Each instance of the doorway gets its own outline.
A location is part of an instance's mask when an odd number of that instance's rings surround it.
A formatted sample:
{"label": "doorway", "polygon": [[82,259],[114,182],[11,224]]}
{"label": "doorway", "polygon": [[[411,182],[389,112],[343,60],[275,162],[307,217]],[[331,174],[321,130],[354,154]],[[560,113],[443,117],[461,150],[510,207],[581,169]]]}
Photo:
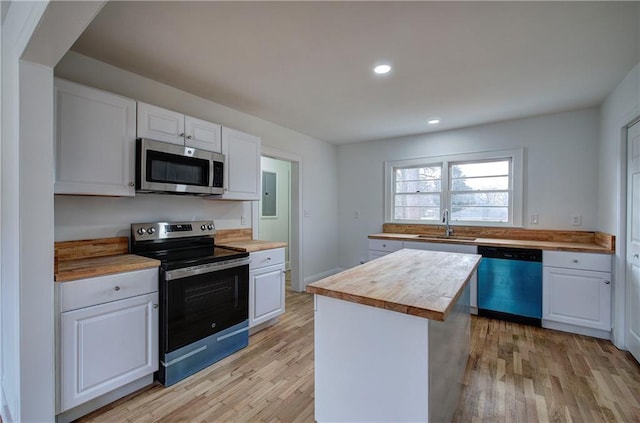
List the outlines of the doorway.
{"label": "doorway", "polygon": [[286,242],[285,253],[285,269],[290,271],[289,245],[291,244],[290,235],[290,183],[291,163],[287,161],[261,156],[261,197],[259,203],[259,211],[260,215],[259,228],[259,239]]}
{"label": "doorway", "polygon": [[640,120],[627,128],[627,199],[626,262],[626,341],[627,347],[636,360],[640,362]]}
{"label": "doorway", "polygon": [[[290,269],[291,289],[298,292],[305,290],[302,254],[303,239],[302,222],[302,161],[301,157],[288,152],[263,146],[261,163],[266,163],[262,171],[267,172],[268,182],[266,188],[271,191],[266,197],[263,189],[260,201],[253,202],[252,222],[254,238],[287,242],[286,257],[287,269]],[[277,201],[278,193],[284,194],[288,191],[288,207],[285,200]],[[286,224],[282,224],[284,220],[279,217],[288,214]],[[283,225],[288,229],[288,235],[284,235]],[[288,178],[288,189],[284,183]],[[268,203],[261,198],[269,198]],[[288,171],[288,177],[283,173]],[[276,198],[275,202],[270,198]],[[279,221],[276,225],[273,221]]]}

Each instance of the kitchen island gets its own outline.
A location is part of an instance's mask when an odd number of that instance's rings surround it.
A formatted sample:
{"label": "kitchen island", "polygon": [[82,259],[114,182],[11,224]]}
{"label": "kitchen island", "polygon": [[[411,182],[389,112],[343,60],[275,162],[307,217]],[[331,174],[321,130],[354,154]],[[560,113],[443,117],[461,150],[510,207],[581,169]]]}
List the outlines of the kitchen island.
{"label": "kitchen island", "polygon": [[404,249],[308,285],[307,292],[315,294],[315,420],[319,422],[337,421],[366,422],[382,421],[449,422],[455,410],[468,357],[470,340],[469,281],[481,260],[478,255]]}

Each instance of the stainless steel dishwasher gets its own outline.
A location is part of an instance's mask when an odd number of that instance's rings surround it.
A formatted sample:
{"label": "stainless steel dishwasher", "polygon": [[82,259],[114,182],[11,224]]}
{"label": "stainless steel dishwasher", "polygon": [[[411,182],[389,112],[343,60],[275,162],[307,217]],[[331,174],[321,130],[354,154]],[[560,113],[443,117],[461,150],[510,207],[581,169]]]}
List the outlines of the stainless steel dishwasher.
{"label": "stainless steel dishwasher", "polygon": [[483,256],[477,272],[478,288],[478,315],[535,326],[541,326],[542,308],[542,250],[478,246],[478,254]]}

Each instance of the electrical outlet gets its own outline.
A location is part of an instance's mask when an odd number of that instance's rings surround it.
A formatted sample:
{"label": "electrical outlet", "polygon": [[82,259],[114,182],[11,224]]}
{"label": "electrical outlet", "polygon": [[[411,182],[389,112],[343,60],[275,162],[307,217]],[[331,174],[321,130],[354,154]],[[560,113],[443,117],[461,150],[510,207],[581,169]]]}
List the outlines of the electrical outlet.
{"label": "electrical outlet", "polygon": [[303,215],[305,218],[309,218],[310,216],[310,212],[306,210],[304,210]]}
{"label": "electrical outlet", "polygon": [[572,215],[570,218],[570,222],[572,226],[580,226],[581,224],[581,215]]}
{"label": "electrical outlet", "polygon": [[534,224],[535,225],[539,224],[539,215],[537,214],[532,214],[530,217],[530,224]]}
{"label": "electrical outlet", "polygon": [[356,211],[354,213],[354,219],[358,219],[359,217],[359,213],[360,212]]}
{"label": "electrical outlet", "polygon": [[246,224],[246,220],[244,216],[241,216],[240,218],[240,222],[241,226],[245,226]]}

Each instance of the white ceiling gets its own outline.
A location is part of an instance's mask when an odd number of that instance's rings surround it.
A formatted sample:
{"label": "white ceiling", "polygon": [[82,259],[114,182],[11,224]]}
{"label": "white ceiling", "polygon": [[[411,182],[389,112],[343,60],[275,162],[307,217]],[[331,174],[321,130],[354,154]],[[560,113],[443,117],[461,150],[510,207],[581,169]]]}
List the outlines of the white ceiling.
{"label": "white ceiling", "polygon": [[[639,2],[334,2],[109,2],[73,47],[75,51],[322,140],[338,144],[441,130],[599,105],[640,59]],[[373,75],[372,66],[383,61],[394,65],[391,73],[382,77]],[[442,123],[434,128],[425,125],[429,117],[441,117]]]}

